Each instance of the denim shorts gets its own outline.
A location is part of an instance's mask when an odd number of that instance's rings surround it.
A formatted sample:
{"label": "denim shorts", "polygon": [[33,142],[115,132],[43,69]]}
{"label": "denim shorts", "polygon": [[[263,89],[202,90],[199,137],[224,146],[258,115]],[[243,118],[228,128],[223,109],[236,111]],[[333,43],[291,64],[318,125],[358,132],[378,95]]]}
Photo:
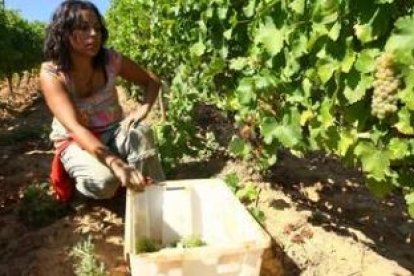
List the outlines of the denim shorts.
{"label": "denim shorts", "polygon": [[[165,178],[154,142],[154,136],[151,128],[145,124],[139,123],[131,126],[126,132],[122,130],[120,126],[115,127],[102,133],[100,137],[101,141],[109,147],[111,151],[116,154],[130,165],[139,170],[143,175],[151,177],[155,181],[163,181]],[[98,199],[104,199],[113,197],[119,187],[120,183],[109,168],[103,164],[95,157],[83,149],[76,143],[72,143],[61,153],[61,160],[65,169],[71,178],[75,180],[76,190],[86,197]]]}

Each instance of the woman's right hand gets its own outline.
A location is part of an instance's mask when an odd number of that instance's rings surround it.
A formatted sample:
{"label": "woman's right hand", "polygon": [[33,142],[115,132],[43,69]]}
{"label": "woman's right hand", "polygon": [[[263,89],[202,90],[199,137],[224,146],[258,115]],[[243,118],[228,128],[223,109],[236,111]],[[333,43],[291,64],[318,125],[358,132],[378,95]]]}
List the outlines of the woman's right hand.
{"label": "woman's right hand", "polygon": [[118,158],[111,161],[109,165],[110,168],[121,183],[122,186],[129,188],[136,191],[142,192],[146,186],[150,185],[151,181],[143,176],[138,170],[128,165],[123,161]]}

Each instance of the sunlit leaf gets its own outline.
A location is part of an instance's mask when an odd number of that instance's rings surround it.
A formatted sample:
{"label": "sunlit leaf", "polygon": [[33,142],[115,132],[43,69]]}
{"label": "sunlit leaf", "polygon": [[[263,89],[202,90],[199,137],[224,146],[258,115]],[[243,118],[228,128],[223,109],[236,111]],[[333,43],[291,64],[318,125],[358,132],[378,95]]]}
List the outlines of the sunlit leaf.
{"label": "sunlit leaf", "polygon": [[251,146],[240,138],[238,137],[233,137],[233,138],[229,145],[229,151],[236,155],[237,156],[245,156],[249,154],[251,150]]}
{"label": "sunlit leaf", "polygon": [[355,133],[348,131],[342,131],[341,135],[340,136],[340,140],[338,144],[338,149],[337,151],[338,155],[343,156],[345,156],[347,153],[350,147],[356,142],[357,138],[357,137],[355,134]]}
{"label": "sunlit leaf", "polygon": [[299,15],[303,15],[305,7],[305,0],[293,0],[290,4],[289,2],[289,6],[295,13]]}
{"label": "sunlit leaf", "polygon": [[265,48],[271,55],[275,55],[279,53],[283,47],[284,39],[284,33],[282,29],[277,29],[271,17],[266,17],[265,24],[260,26],[256,34],[254,39],[256,44],[262,44]]}
{"label": "sunlit leaf", "polygon": [[355,67],[359,72],[364,73],[370,73],[374,71],[375,65],[375,60],[377,56],[378,56],[380,51],[378,49],[374,48],[375,49],[365,49],[361,51],[358,55],[357,62],[356,60]]}
{"label": "sunlit leaf", "polygon": [[345,82],[346,84],[344,91],[344,95],[349,102],[351,104],[352,104],[362,99],[365,95],[368,88],[372,85],[372,81],[373,81],[372,77],[368,75],[360,74],[355,71],[348,76]]}
{"label": "sunlit leaf", "polygon": [[327,129],[328,128],[334,124],[334,117],[333,117],[331,112],[333,104],[332,100],[331,100],[328,98],[327,98],[322,102],[321,109],[319,119],[322,124],[323,128]]}
{"label": "sunlit leaf", "polygon": [[372,144],[367,142],[360,142],[356,147],[354,153],[359,156],[362,164],[363,171],[369,173],[375,180],[380,181],[385,180],[386,175],[389,171],[390,163],[390,152],[379,149]]}
{"label": "sunlit leaf", "polygon": [[395,29],[393,33],[388,40],[386,46],[387,51],[396,53],[396,55],[400,62],[408,64],[412,63],[414,59],[413,55],[414,45],[414,30],[412,26],[414,26],[414,16],[407,17],[401,18],[395,23]]}
{"label": "sunlit leaf", "polygon": [[333,41],[337,41],[337,40],[339,37],[342,25],[338,22],[336,22],[330,30],[328,34],[328,35]]}
{"label": "sunlit leaf", "polygon": [[273,118],[268,117],[266,118],[265,118],[260,127],[262,135],[266,144],[270,144],[272,143],[274,138],[276,138],[276,129],[278,126],[278,125],[277,121]]}
{"label": "sunlit leaf", "polygon": [[316,66],[317,66],[317,72],[323,84],[324,84],[329,81],[329,79],[333,76],[334,72],[338,69],[338,64],[337,62],[332,60],[325,59],[323,60],[319,60]]}
{"label": "sunlit leaf", "polygon": [[252,17],[254,14],[254,12],[256,4],[256,0],[249,0],[248,3],[248,5],[243,8],[243,11],[247,18],[248,17]]}
{"label": "sunlit leaf", "polygon": [[408,155],[409,153],[409,151],[408,144],[404,141],[398,138],[392,138],[389,143],[388,148],[390,152],[390,159],[392,160],[401,159]]}
{"label": "sunlit leaf", "polygon": [[412,193],[408,193],[405,197],[406,202],[408,206],[408,212],[411,217],[414,218],[414,191],[410,192]]}
{"label": "sunlit leaf", "polygon": [[413,119],[410,112],[407,108],[403,108],[398,112],[398,116],[399,120],[397,124],[395,126],[398,130],[400,132],[403,134],[409,135],[414,134],[413,122],[412,121]]}
{"label": "sunlit leaf", "polygon": [[200,41],[196,43],[190,48],[190,52],[196,56],[199,56],[203,55],[206,49],[206,46],[202,43],[204,42]]}

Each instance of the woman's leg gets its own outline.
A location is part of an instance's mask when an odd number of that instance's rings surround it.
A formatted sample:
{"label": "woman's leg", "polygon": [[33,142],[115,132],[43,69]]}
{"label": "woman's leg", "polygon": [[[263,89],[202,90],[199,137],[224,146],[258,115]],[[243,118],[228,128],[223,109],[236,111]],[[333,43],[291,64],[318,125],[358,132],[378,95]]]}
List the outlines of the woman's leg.
{"label": "woman's leg", "polygon": [[88,152],[80,148],[76,143],[72,143],[64,151],[61,156],[61,160],[66,170],[71,178],[75,179],[76,183],[76,189],[82,194],[87,197],[97,199],[106,199],[114,196],[119,185],[119,183],[109,168],[104,165]]}
{"label": "woman's leg", "polygon": [[142,174],[150,177],[157,182],[165,180],[165,176],[159,159],[157,150],[154,141],[154,135],[152,129],[148,126],[140,123],[130,127],[130,128],[126,133],[119,128],[115,132],[115,136],[109,146],[115,151],[125,160],[132,166],[141,171]]}

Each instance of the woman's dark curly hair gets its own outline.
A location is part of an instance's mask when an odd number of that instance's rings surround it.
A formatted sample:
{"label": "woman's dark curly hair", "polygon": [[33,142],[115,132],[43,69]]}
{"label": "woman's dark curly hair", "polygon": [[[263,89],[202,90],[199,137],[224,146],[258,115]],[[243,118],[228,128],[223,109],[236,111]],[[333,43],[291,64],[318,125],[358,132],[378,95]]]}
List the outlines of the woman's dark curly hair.
{"label": "woman's dark curly hair", "polygon": [[62,2],[53,15],[51,21],[46,30],[46,36],[43,50],[45,59],[54,61],[59,69],[68,72],[72,67],[70,55],[70,49],[69,36],[75,29],[80,27],[83,23],[81,12],[83,10],[90,10],[95,13],[101,26],[102,42],[98,54],[93,59],[93,64],[94,68],[101,68],[103,69],[106,63],[106,51],[103,46],[108,38],[108,31],[105,26],[102,16],[96,6],[92,3],[88,1],[78,0],[67,0]]}

